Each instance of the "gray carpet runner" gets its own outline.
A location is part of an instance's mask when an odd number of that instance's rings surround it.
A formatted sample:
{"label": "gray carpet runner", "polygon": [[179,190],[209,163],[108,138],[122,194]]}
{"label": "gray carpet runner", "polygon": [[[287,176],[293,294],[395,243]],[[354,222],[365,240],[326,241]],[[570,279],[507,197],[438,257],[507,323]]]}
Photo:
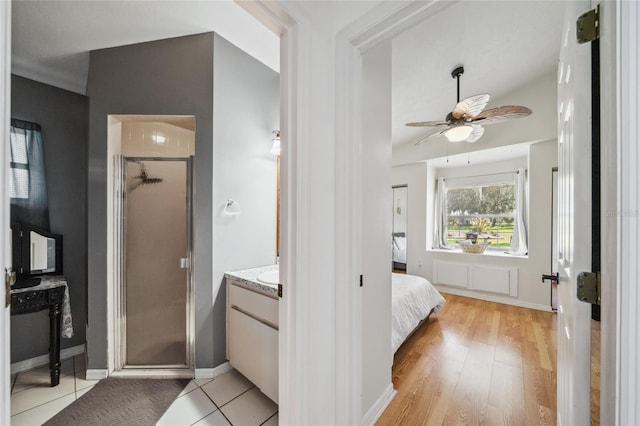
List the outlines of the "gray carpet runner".
{"label": "gray carpet runner", "polygon": [[189,383],[189,379],[136,379],[108,378],[100,381],[89,391],[64,409],[44,424],[48,426],[61,425],[67,426],[78,425],[86,426],[91,425],[132,425],[139,426],[155,424],[184,388]]}

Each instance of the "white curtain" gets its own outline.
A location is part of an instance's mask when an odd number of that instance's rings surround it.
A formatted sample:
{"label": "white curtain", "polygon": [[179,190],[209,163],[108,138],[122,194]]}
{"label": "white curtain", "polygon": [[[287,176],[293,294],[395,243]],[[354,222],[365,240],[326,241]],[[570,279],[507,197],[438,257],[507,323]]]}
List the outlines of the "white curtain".
{"label": "white curtain", "polygon": [[525,255],[528,253],[527,237],[527,230],[526,225],[527,221],[526,214],[526,201],[527,197],[526,188],[526,183],[525,168],[519,168],[515,173],[514,178],[515,208],[514,231],[512,236],[511,247],[508,253],[515,255]]}
{"label": "white curtain", "polygon": [[437,178],[434,216],[434,223],[433,246],[434,249],[451,249],[447,242],[448,224],[447,219],[448,215],[447,206],[447,192],[444,178]]}

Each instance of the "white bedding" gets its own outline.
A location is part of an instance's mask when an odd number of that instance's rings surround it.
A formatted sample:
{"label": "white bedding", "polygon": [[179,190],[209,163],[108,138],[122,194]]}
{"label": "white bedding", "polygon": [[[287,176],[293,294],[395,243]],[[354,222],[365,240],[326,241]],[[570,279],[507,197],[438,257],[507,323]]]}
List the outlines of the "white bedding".
{"label": "white bedding", "polygon": [[440,311],[446,300],[442,296],[429,281],[424,278],[412,275],[392,273],[392,347],[394,353],[420,322],[432,311],[436,313]]}

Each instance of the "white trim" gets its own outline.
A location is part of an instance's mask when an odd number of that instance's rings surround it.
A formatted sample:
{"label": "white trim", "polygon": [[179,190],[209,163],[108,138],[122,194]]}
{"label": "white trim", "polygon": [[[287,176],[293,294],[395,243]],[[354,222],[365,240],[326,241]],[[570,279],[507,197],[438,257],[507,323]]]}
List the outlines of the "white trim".
{"label": "white trim", "polygon": [[[43,355],[17,362],[11,364],[10,368],[11,374],[17,373],[41,366],[49,364],[49,354]],[[63,360],[85,353],[85,345],[84,344],[60,350],[60,359]]]}
{"label": "white trim", "polygon": [[336,44],[337,55],[336,62],[336,150],[335,154],[336,172],[336,204],[344,213],[336,212],[336,248],[335,252],[336,272],[336,282],[340,283],[336,288],[336,324],[349,325],[336,328],[336,424],[354,424],[360,421],[362,413],[362,397],[354,397],[362,395],[362,294],[358,285],[359,276],[362,272],[362,230],[360,225],[362,216],[362,165],[361,156],[362,124],[361,120],[362,66],[361,55],[345,37],[338,37]]}
{"label": "white trim", "polygon": [[389,384],[383,393],[363,416],[361,424],[364,425],[374,425],[376,422],[384,412],[385,410],[397,393],[392,384]]}
{"label": "white trim", "polygon": [[153,378],[157,379],[170,378],[194,378],[194,374],[193,370],[187,369],[159,369],[151,368],[147,369],[141,368],[137,368],[133,369],[125,369],[116,371],[112,371],[109,375],[110,377],[133,378]]}
{"label": "white trim", "polygon": [[281,127],[285,130],[281,134],[281,214],[282,221],[280,242],[281,246],[280,261],[281,280],[286,290],[279,304],[279,421],[283,424],[299,424],[302,416],[302,406],[304,398],[301,394],[301,384],[298,374],[304,366],[300,353],[299,322],[300,316],[297,309],[300,305],[298,301],[298,288],[299,270],[296,262],[303,256],[298,256],[297,209],[299,202],[296,198],[298,190],[297,166],[298,144],[291,143],[297,138],[298,98],[297,100],[299,70],[297,64],[298,27],[286,28],[281,38],[281,99]]}
{"label": "white trim", "polygon": [[109,376],[108,371],[107,369],[87,369],[86,372],[86,380],[99,380],[107,378]]}
{"label": "white trim", "polygon": [[[11,71],[11,1],[0,1],[0,53],[0,140],[8,142],[10,133]],[[10,356],[10,310],[6,305],[0,314],[0,342],[3,346],[0,350],[0,384],[0,424],[10,425],[10,377],[9,372]],[[8,172],[9,144],[5,143],[0,152],[0,171],[0,190],[3,202],[0,208],[0,240],[2,244],[2,254],[3,264],[7,267],[11,265],[11,240],[9,232],[9,203]],[[4,302],[6,295],[5,287],[0,285],[0,300]]]}
{"label": "white trim", "polygon": [[616,353],[616,383],[618,391],[615,424],[640,424],[640,381],[638,368],[640,333],[640,328],[636,326],[640,320],[640,293],[637,283],[640,270],[638,262],[640,255],[639,223],[640,211],[640,174],[638,168],[640,153],[638,149],[638,140],[640,136],[640,124],[637,118],[640,111],[639,87],[640,75],[639,53],[640,31],[638,24],[640,17],[640,4],[634,1],[617,2],[619,7],[618,22],[617,67],[619,71],[616,92],[618,100],[618,120],[617,124],[619,149],[618,154],[618,202],[615,214],[618,218],[617,236],[618,234],[617,293],[618,307]]}
{"label": "white trim", "polygon": [[311,395],[302,395],[303,379],[306,367],[302,359],[302,332],[305,321],[300,312],[306,307],[299,299],[297,282],[308,282],[301,274],[307,268],[310,259],[298,251],[304,240],[297,231],[305,226],[298,222],[302,215],[297,208],[303,207],[305,191],[297,189],[304,187],[304,163],[299,167],[299,148],[305,136],[297,132],[300,127],[300,106],[303,100],[299,88],[299,76],[308,73],[308,64],[303,60],[305,52],[300,50],[301,39],[299,19],[290,15],[296,7],[294,2],[237,2],[254,17],[281,37],[280,48],[280,118],[282,151],[280,156],[281,166],[281,206],[280,265],[281,281],[286,289],[279,305],[279,421],[283,424],[301,424],[303,406],[313,402]]}
{"label": "white trim", "polygon": [[619,216],[611,213],[613,208],[619,207],[617,190],[618,186],[618,170],[617,157],[619,153],[617,131],[618,110],[617,99],[620,93],[617,83],[617,75],[620,65],[616,55],[617,14],[619,10],[616,2],[603,2],[601,5],[600,26],[601,120],[601,231],[601,270],[603,281],[610,284],[602,287],[601,332],[600,422],[603,426],[616,424],[617,401],[618,389],[616,384],[617,346],[618,336],[616,320],[619,308],[616,296],[619,292],[620,283],[617,267],[619,236]]}
{"label": "white trim", "polygon": [[440,292],[445,293],[445,300],[446,298],[446,293],[466,297],[514,306],[531,309],[550,312],[552,311],[551,306],[524,301],[511,297],[494,295],[477,291],[456,288],[440,285],[434,285]]}
{"label": "white trim", "polygon": [[196,368],[194,371],[195,375],[195,379],[211,379],[223,374],[233,369],[233,368],[228,361],[214,368]]}
{"label": "white trim", "polygon": [[393,38],[397,35],[430,17],[460,1],[460,0],[445,1],[437,0],[399,0],[382,2],[363,17],[349,26],[345,31],[354,35],[350,39],[353,45],[359,49],[360,53],[364,53],[369,49]]}

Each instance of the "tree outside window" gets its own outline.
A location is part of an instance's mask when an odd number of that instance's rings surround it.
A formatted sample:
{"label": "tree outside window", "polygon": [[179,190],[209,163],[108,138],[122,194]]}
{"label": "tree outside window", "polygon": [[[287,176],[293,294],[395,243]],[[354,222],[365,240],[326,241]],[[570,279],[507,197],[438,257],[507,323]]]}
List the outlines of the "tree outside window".
{"label": "tree outside window", "polygon": [[447,194],[448,233],[446,238],[449,244],[454,245],[459,241],[467,239],[475,234],[479,241],[488,240],[491,244],[489,248],[493,247],[502,249],[510,247],[514,227],[515,209],[516,205],[515,200],[514,185],[511,183],[494,185],[476,186],[448,189]]}

